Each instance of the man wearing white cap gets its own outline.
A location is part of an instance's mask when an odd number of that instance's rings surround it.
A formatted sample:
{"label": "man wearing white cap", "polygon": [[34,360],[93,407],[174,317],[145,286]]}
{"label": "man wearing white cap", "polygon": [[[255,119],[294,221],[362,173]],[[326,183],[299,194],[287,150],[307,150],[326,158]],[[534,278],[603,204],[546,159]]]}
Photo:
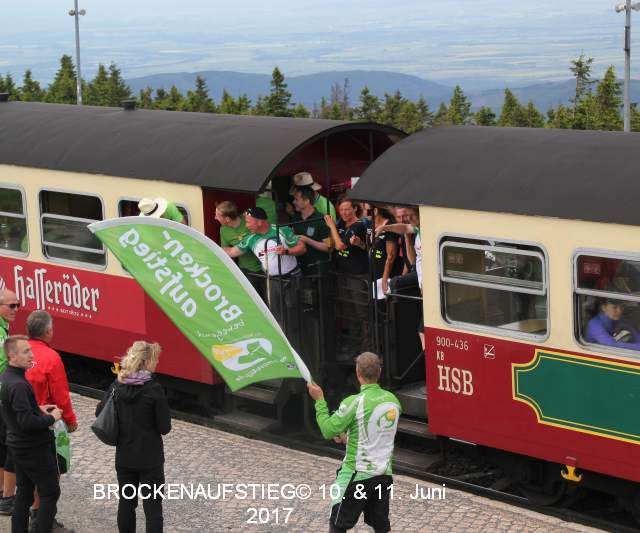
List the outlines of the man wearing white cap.
{"label": "man wearing white cap", "polygon": [[322,186],[314,181],[312,175],[308,172],[299,172],[293,176],[293,185],[289,192],[292,196],[296,190],[305,187],[311,188],[315,193],[313,204],[313,206],[317,211],[323,215],[330,214],[333,219],[336,220],[336,211],[334,206],[328,199],[317,192]]}
{"label": "man wearing white cap", "polygon": [[138,206],[140,212],[139,216],[168,219],[176,222],[185,223],[184,217],[175,204],[166,200],[165,198],[160,197],[153,199],[147,198],[143,198],[139,201]]}

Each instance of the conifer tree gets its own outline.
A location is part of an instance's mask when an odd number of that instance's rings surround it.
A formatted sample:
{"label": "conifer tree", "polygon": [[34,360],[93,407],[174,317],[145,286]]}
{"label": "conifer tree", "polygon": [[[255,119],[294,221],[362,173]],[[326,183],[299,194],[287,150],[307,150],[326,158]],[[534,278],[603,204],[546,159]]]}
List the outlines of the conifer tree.
{"label": "conifer tree", "polygon": [[572,110],[568,108],[563,105],[559,105],[557,108],[549,110],[548,115],[547,127],[553,128],[564,129],[571,129],[573,126],[573,114]]}
{"label": "conifer tree", "polygon": [[147,87],[146,89],[141,89],[137,100],[138,104],[137,104],[139,108],[146,109],[153,109],[154,105],[153,98],[153,91],[151,87]]}
{"label": "conifer tree", "polygon": [[572,129],[593,130],[598,128],[598,118],[599,114],[598,107],[598,103],[596,97],[590,92],[581,98],[577,106],[574,110],[573,124]]}
{"label": "conifer tree", "polygon": [[597,122],[598,129],[605,130],[622,130],[623,123],[620,113],[620,108],[622,104],[621,91],[621,84],[616,78],[614,66],[610,66],[607,70],[603,79],[599,82],[596,92],[596,97],[598,113]]}
{"label": "conifer tree", "polygon": [[102,106],[108,106],[112,105],[111,88],[108,71],[103,64],[99,64],[96,76],[88,83],[87,88],[84,94],[84,103],[87,105]]}
{"label": "conifer tree", "polygon": [[464,94],[462,88],[458,85],[456,85],[453,92],[448,109],[447,120],[448,118],[448,123],[455,125],[463,125],[468,122],[471,114],[470,112],[471,104],[468,99]]}
{"label": "conifer tree", "polygon": [[591,79],[591,68],[593,61],[593,57],[586,57],[582,52],[577,59],[571,61],[570,70],[576,80],[575,92],[574,97],[571,101],[575,111],[584,97],[591,92],[591,86],[593,82]]}
{"label": "conifer tree", "polygon": [[287,90],[287,86],[284,75],[281,72],[278,67],[275,67],[272,74],[270,95],[266,98],[266,108],[267,114],[271,116],[284,117],[291,116],[291,93]]}
{"label": "conifer tree", "polygon": [[532,100],[529,100],[527,107],[524,110],[523,116],[524,120],[523,126],[534,128],[540,128],[544,127],[545,123],[545,119],[543,114],[536,108]]}
{"label": "conifer tree", "polygon": [[432,127],[433,125],[434,116],[429,107],[427,101],[421,95],[416,104],[416,108],[420,118],[422,124],[422,128]]}
{"label": "conifer tree", "polygon": [[26,69],[24,76],[22,86],[20,89],[20,100],[25,101],[43,101],[45,94],[38,81],[34,80],[33,81],[31,69]]}
{"label": "conifer tree", "polygon": [[482,106],[474,115],[474,121],[476,125],[485,126],[496,126],[496,116],[490,107]]}
{"label": "conifer tree", "polygon": [[60,61],[60,67],[55,76],[54,80],[49,86],[46,93],[45,101],[54,103],[77,104],[76,83],[76,71],[71,56],[67,55],[63,55]]}
{"label": "conifer tree", "polygon": [[433,126],[440,126],[447,125],[451,124],[448,117],[449,114],[448,109],[445,103],[441,102],[433,120]]}
{"label": "conifer tree", "polygon": [[382,111],[380,99],[371,93],[366,85],[361,91],[359,99],[360,104],[354,111],[354,119],[370,122],[374,122],[378,121]]}
{"label": "conifer tree", "polygon": [[309,110],[303,105],[304,104],[298,103],[293,110],[292,116],[295,118],[309,118],[310,114]]}
{"label": "conifer tree", "polygon": [[525,110],[511,90],[507,88],[504,92],[505,96],[500,116],[496,125],[503,127],[521,127],[527,125],[526,121]]}
{"label": "conifer tree", "polygon": [[110,96],[109,105],[117,107],[120,106],[122,101],[128,99],[132,98],[132,93],[130,87],[127,85],[122,77],[120,69],[112,62],[109,67],[109,78]]}
{"label": "conifer tree", "polygon": [[189,90],[182,110],[194,112],[203,112],[212,113],[216,112],[216,108],[214,102],[209,96],[208,88],[205,79],[198,74],[195,81],[195,90],[193,91]]}
{"label": "conifer tree", "polygon": [[391,95],[385,92],[382,110],[378,120],[384,124],[394,126],[399,124],[399,117],[404,100],[399,90],[397,90]]}
{"label": "conifer tree", "polygon": [[20,95],[19,90],[15,83],[11,74],[7,73],[4,79],[0,75],[0,92],[7,93],[9,94],[9,100],[11,101],[20,99]]}

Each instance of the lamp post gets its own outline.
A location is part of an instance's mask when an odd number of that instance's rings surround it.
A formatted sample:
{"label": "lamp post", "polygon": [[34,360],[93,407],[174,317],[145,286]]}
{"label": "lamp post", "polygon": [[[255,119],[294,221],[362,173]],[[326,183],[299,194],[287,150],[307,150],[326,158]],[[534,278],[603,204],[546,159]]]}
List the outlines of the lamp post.
{"label": "lamp post", "polygon": [[80,48],[79,25],[79,16],[83,16],[87,13],[84,9],[78,10],[78,0],[74,0],[74,9],[69,11],[69,15],[75,17],[75,29],[76,51],[77,77],[76,91],[77,95],[77,104],[82,106],[82,89],[80,57]]}
{"label": "lamp post", "polygon": [[629,133],[630,129],[630,43],[631,10],[640,10],[640,2],[633,3],[632,5],[631,0],[626,0],[625,4],[619,4],[615,7],[615,11],[618,13],[625,11],[626,18],[625,25],[625,38],[624,42],[625,60],[624,95],[624,131]]}

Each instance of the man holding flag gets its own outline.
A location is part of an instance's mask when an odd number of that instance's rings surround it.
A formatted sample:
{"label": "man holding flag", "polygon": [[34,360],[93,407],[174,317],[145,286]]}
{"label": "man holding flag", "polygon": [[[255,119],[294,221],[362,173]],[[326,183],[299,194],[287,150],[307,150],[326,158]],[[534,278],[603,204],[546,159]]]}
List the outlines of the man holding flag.
{"label": "man holding flag", "polygon": [[384,390],[377,383],[381,373],[381,362],[378,355],[365,351],[356,358],[356,375],[361,387],[359,393],[348,397],[342,401],[337,411],[330,416],[322,389],[314,383],[308,383],[309,394],[315,401],[316,418],[323,437],[347,444],[345,457],[337,475],[336,483],[340,490],[332,505],[330,521],[330,533],[341,533],[354,527],[363,511],[365,522],[378,533],[390,532],[389,511],[389,497],[392,490],[392,457],[397,426],[401,408],[398,399],[390,392]]}

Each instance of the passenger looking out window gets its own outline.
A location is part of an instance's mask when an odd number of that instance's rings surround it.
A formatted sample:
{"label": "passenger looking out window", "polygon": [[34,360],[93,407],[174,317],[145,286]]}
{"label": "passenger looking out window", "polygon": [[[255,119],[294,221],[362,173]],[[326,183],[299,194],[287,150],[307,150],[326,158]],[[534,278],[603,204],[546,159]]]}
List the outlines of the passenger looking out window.
{"label": "passenger looking out window", "polygon": [[137,205],[140,211],[140,216],[156,218],[162,218],[185,224],[185,220],[182,214],[176,205],[161,197],[153,199],[147,198],[142,198]]}
{"label": "passenger looking out window", "polygon": [[602,345],[635,350],[640,350],[640,336],[634,328],[623,320],[623,316],[625,308],[625,302],[607,298],[602,301],[599,306],[600,310],[596,316],[589,320],[585,337],[586,341]]}
{"label": "passenger looking out window", "polygon": [[577,318],[577,337],[581,342],[616,349],[640,351],[640,261],[612,255],[603,256],[587,255],[577,255],[575,261],[575,284],[574,288]]}

